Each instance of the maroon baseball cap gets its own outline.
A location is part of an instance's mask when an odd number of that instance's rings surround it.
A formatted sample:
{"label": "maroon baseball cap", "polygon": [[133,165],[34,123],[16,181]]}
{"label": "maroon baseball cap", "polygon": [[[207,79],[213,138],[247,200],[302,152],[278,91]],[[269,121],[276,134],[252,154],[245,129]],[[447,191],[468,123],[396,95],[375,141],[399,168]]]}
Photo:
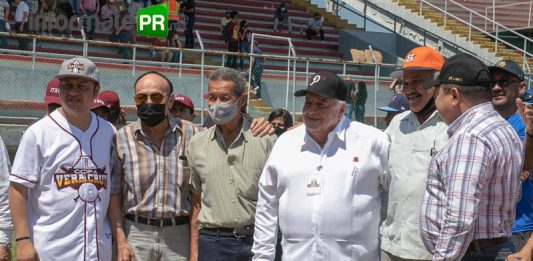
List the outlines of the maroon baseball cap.
{"label": "maroon baseball cap", "polygon": [[60,80],[55,78],[51,80],[50,80],[47,86],[47,87],[44,98],[46,106],[47,105],[52,104],[56,104],[61,105],[60,99],[59,96],[59,92]]}
{"label": "maroon baseball cap", "polygon": [[120,100],[118,94],[115,92],[110,90],[107,90],[100,92],[97,97],[97,99],[99,99],[103,101],[106,107],[107,106],[111,111],[116,111],[120,109]]}
{"label": "maroon baseball cap", "polygon": [[192,110],[193,113],[194,111],[194,106],[192,100],[187,96],[180,94],[176,94],[174,98],[175,101],[180,103],[184,105]]}
{"label": "maroon baseball cap", "polygon": [[95,109],[102,107],[106,108],[109,112],[110,110],[110,108],[106,105],[104,101],[98,98],[95,98],[93,101],[93,103],[90,109],[92,110]]}

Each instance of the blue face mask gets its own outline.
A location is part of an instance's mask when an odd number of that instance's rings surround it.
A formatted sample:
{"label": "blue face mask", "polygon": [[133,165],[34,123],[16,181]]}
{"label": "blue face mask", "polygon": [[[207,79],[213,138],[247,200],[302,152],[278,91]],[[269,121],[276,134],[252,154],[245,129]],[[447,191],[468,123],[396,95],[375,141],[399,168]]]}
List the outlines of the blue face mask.
{"label": "blue face mask", "polygon": [[238,110],[236,102],[232,103],[215,103],[208,108],[208,112],[210,116],[217,125],[220,125],[225,124],[232,120],[237,114]]}

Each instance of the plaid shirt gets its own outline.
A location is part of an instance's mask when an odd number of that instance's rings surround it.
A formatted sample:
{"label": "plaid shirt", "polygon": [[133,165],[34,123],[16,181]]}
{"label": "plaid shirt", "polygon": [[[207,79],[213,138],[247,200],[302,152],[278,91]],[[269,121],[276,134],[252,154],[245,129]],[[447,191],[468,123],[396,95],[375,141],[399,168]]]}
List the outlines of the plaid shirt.
{"label": "plaid shirt", "polygon": [[123,194],[123,213],[133,214],[149,218],[166,218],[176,216],[186,216],[190,213],[189,168],[185,153],[189,145],[189,139],[200,130],[192,123],[187,121],[177,121],[168,116],[169,126],[160,148],[155,147],[144,134],[142,130],[140,120],[120,129],[117,133],[114,142],[114,158],[115,162],[112,174],[112,194]]}
{"label": "plaid shirt", "polygon": [[433,260],[460,260],[465,253],[472,240],[494,238],[507,237],[511,236],[511,229],[515,216],[515,205],[520,192],[520,183],[519,178],[523,160],[523,148],[519,138],[512,128],[493,108],[491,102],[474,106],[465,112],[449,126],[448,133],[450,140],[433,158],[430,164],[425,196],[422,204],[420,219],[421,232],[425,245],[433,254]]}

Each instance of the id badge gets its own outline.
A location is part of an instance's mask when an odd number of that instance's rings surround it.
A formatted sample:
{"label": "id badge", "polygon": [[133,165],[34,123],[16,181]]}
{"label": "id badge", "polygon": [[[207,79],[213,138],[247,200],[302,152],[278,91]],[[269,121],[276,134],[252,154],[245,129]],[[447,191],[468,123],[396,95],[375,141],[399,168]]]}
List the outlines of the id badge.
{"label": "id badge", "polygon": [[309,178],[309,181],[307,185],[307,195],[310,196],[319,195],[321,191],[321,187],[318,175],[314,175]]}

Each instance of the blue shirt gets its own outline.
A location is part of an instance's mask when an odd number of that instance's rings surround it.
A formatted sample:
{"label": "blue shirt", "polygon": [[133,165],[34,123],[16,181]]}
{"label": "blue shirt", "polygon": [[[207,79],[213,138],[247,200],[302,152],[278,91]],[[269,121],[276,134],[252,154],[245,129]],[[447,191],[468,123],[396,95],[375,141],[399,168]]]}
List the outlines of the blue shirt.
{"label": "blue shirt", "polygon": [[[513,224],[512,231],[513,233],[529,231],[533,230],[533,180],[529,178],[522,183],[522,189],[521,198],[518,202],[516,206],[516,212],[515,223]],[[525,137],[525,126],[520,117],[518,113],[516,113],[505,120],[512,126],[522,141]]]}

